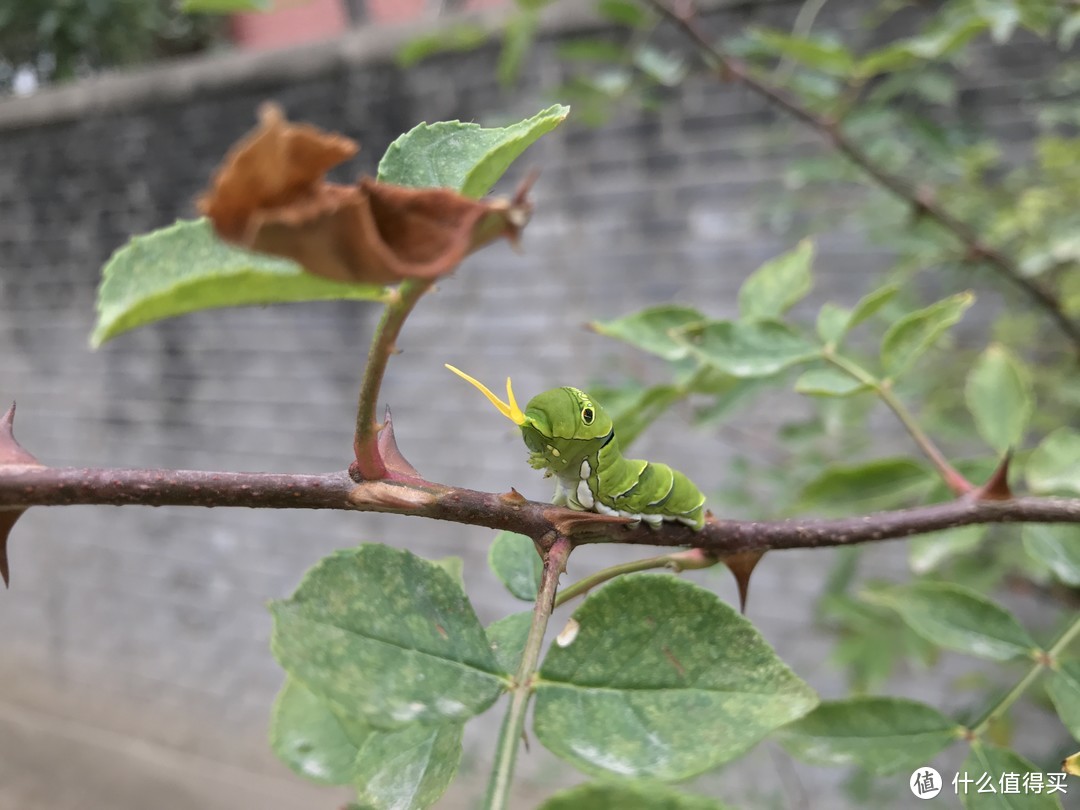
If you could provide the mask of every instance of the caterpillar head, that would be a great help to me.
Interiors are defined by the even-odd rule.
[[[570,387],[555,388],[542,393],[529,400],[524,411],[519,408],[513,393],[510,378],[507,379],[507,401],[503,402],[483,384],[452,366],[446,365],[449,369],[479,389],[501,413],[521,428],[524,440],[530,451],[530,464],[537,469],[546,468],[556,474],[568,473],[572,477],[577,477],[581,462],[613,438],[613,422],[602,407],[581,390]]]

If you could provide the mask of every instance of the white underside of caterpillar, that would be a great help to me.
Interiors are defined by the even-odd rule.
[[[556,482],[553,503],[579,511],[592,511],[603,515],[623,517],[635,521],[635,525],[641,521],[646,522],[651,528],[657,528],[666,520],[680,523],[695,528],[695,521],[687,518],[645,513],[633,513],[612,508],[604,504],[594,494],[588,482],[592,472],[588,460],[584,460],[581,465],[578,477],[566,477],[556,476]]]

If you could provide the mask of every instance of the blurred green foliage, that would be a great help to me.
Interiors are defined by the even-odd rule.
[[[785,312],[810,289],[812,255],[787,254],[755,272],[741,288],[738,319],[721,321],[674,301],[591,326],[662,360],[670,371],[649,383],[629,381],[593,391],[612,408],[621,435],[633,439],[676,402],[689,400],[703,429],[716,432],[769,388],[789,388],[809,399],[809,416],[779,427],[764,453],[761,442],[730,459],[730,484],[709,498],[717,513],[758,519],[817,514],[851,514],[954,498],[926,450],[941,452],[952,471],[979,486],[1011,450],[1013,490],[1070,495],[1080,491],[1080,374],[1076,373],[1080,343],[1054,322],[1080,319],[1080,68],[1068,55],[1080,30],[1080,7],[1048,0],[952,0],[938,4],[885,1],[862,6],[862,24],[830,27],[825,2],[806,1],[788,29],[715,27],[704,9],[682,29],[657,6],[685,11],[689,4],[599,0],[593,8],[609,25],[558,46],[571,78],[551,94],[575,107],[575,116],[600,126],[628,107],[647,112],[678,97],[665,88],[717,78],[716,62],[730,58],[754,82],[781,97],[774,110],[807,113],[790,120],[789,134],[808,124],[838,149],[794,149],[784,172],[784,189],[757,212],[761,224],[796,241],[840,230],[859,233],[892,262],[862,280],[870,291],[862,301],[826,302],[813,323]],[[1080,533],[1074,526],[1003,526],[958,528],[911,540],[908,569],[893,571],[887,583],[859,575],[864,549],[840,551],[819,605],[818,623],[836,634],[833,662],[847,671],[853,695],[878,692],[897,674],[934,666],[942,648],[942,626],[928,632],[927,614],[947,623],[951,649],[982,650],[987,642],[1021,654],[1030,637],[965,640],[969,622],[1021,632],[994,600],[1016,590],[1043,598],[1047,631],[1075,617],[1080,579]],[[994,703],[1017,670],[987,665],[984,676],[957,685],[971,704]],[[875,446],[885,408],[892,411],[914,440],[906,456]],[[995,712],[977,729],[996,745],[1011,745],[1012,727]],[[804,725],[845,735],[840,707],[819,712]],[[997,48],[1009,48],[1017,74],[983,75]],[[969,94],[1007,93],[997,116],[979,113]],[[867,768],[879,749],[869,745],[828,761]],[[1038,761],[1050,762],[1069,736],[1059,724]],[[953,328],[976,297],[979,316],[960,333]],[[703,54],[690,35],[696,32],[717,51]],[[870,784],[864,771],[851,785],[866,796]],[[1024,285],[1035,285],[1046,297],[1037,303]],[[864,159],[852,160],[843,139]],[[1021,761],[1006,751],[997,759]]]
[[[222,38],[224,21],[219,18],[183,14],[173,0],[0,0],[0,91],[9,90],[17,69],[31,69],[41,83],[69,80],[98,69],[126,65],[203,50]]]

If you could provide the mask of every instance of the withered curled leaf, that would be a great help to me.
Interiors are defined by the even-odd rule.
[[[415,189],[362,178],[354,186],[326,182],[325,172],[355,154],[359,147],[352,140],[306,125],[287,122],[278,106],[264,105],[260,112],[261,124],[230,151],[199,206],[221,238],[254,250],[292,259],[314,274],[345,283],[392,284],[407,278],[435,278],[451,272],[467,254],[500,237],[516,241],[531,212],[525,183],[513,200],[478,201],[443,188]]]
[[[354,156],[360,147],[349,138],[324,132],[311,125],[288,123],[278,105],[267,103],[259,108],[260,125],[231,148],[213,180],[211,188],[199,201],[200,210],[211,219],[219,235],[228,241],[244,242],[251,231],[251,220],[259,213],[315,199],[326,171]]]
[[[0,418],[0,468],[38,467],[43,466],[15,440],[13,433],[13,423],[15,411],[14,402]],[[0,511],[0,574],[6,587],[10,584],[10,574],[7,553],[7,544],[12,527],[26,509],[6,509]]]

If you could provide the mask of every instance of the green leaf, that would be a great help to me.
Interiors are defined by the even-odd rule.
[[[1068,316],[1080,316],[1080,273],[1074,272],[1067,274],[1061,279],[1059,293],[1062,309]],[[1075,16],[1080,31],[1080,10]]]
[[[861,298],[852,311],[847,327],[849,331],[867,320],[878,312],[892,300],[900,290],[899,285],[889,284],[872,291]]]
[[[795,249],[765,263],[755,271],[743,282],[738,295],[738,301],[741,317],[748,320],[764,320],[778,318],[806,295],[812,287],[811,267],[814,255],[814,244],[809,240],[802,240]]]
[[[501,670],[510,675],[516,674],[525,647],[531,623],[532,615],[528,610],[507,616],[489,625],[486,631],[492,651]]]
[[[892,325],[885,334],[881,351],[881,360],[887,374],[892,377],[896,377],[910,366],[952,326],[960,320],[966,310],[974,302],[974,295],[968,291],[937,302],[923,309],[910,313]]]
[[[931,472],[921,464],[906,458],[878,459],[855,465],[835,465],[827,468],[815,479],[803,487],[798,500],[802,508],[849,514],[860,511],[871,511],[891,507],[910,502],[924,495],[932,485],[935,479]]]
[[[1019,446],[1034,408],[1030,376],[1023,364],[999,344],[992,344],[978,359],[968,374],[965,391],[967,405],[975,420],[976,427],[984,440],[1000,454]]]
[[[351,784],[358,743],[363,736],[352,737],[342,721],[316,696],[293,679],[288,678],[275,702],[272,714],[270,737],[271,747],[280,760],[299,775],[316,782],[329,785]]]
[[[633,55],[633,63],[635,67],[659,85],[667,87],[675,87],[685,78],[687,71],[686,63],[680,56],[662,51],[650,45],[643,45],[636,49]]]
[[[459,23],[438,30],[433,33],[412,39],[399,49],[396,56],[397,64],[402,67],[409,67],[437,53],[470,51],[477,48],[489,41],[490,35],[484,27],[474,24]]]
[[[706,424],[726,419],[740,408],[747,407],[763,391],[777,384],[777,377],[765,377],[741,379],[705,366],[706,372],[711,372],[710,379],[704,380],[702,385],[694,384],[694,393],[703,393],[713,398],[711,402],[696,410],[695,421],[699,424]]]
[[[913,631],[939,646],[974,656],[1003,661],[1029,655],[1038,648],[1037,643],[1010,613],[975,591],[956,584],[941,582],[921,582],[911,585],[886,589],[866,594],[867,599],[895,610]]]
[[[677,305],[662,305],[642,310],[636,313],[609,321],[592,322],[589,327],[599,334],[621,340],[644,351],[670,361],[678,360],[688,355],[688,348],[672,336],[673,331],[705,320],[705,316],[695,309]]]
[[[1063,51],[1070,49],[1080,33],[1080,11],[1073,11],[1065,20],[1060,27],[1058,35],[1058,48]]]
[[[464,589],[464,562],[462,558],[457,556],[453,555],[430,561],[448,573],[461,588]]]
[[[1080,659],[1062,662],[1058,669],[1051,671],[1047,683],[1047,691],[1063,724],[1076,739],[1080,742]]]
[[[905,69],[924,61],[929,61],[952,55],[961,49],[975,36],[985,29],[986,25],[983,20],[972,18],[958,25],[940,26],[935,30],[890,44],[866,55],[854,68],[854,74],[864,80],[878,74]]]
[[[772,375],[790,366],[809,361],[819,356],[819,349],[785,324],[775,321],[714,321],[703,324],[692,325],[675,333],[675,337],[689,347],[693,353],[718,370],[739,378],[763,377]]]
[[[251,11],[267,11],[271,4],[270,0],[183,0],[179,8],[185,13],[201,13],[228,14]]]
[[[532,9],[524,9],[509,19],[504,28],[502,44],[496,69],[496,75],[500,85],[505,88],[512,86],[518,78],[525,60],[534,43],[539,22],[539,13]]]
[[[588,773],[615,773],[621,776],[680,781],[742,754],[776,728],[802,716],[817,704],[817,695],[784,664],[746,619],[708,590],[669,575],[631,574],[617,579],[589,596],[573,616],[580,628],[572,643],[550,648],[537,681],[534,729],[538,739],[552,752]]]
[[[1020,10],[1015,0],[976,0],[975,7],[983,19],[989,25],[992,39],[998,44],[1002,44],[1010,39],[1021,19]]]
[[[353,780],[359,801],[366,810],[424,810],[439,800],[456,775],[462,752],[463,723],[445,723],[436,726],[410,725],[398,731],[372,733],[358,749]]]
[[[631,27],[643,27],[649,23],[650,15],[644,10],[640,4],[631,0],[599,0],[596,6],[597,12],[608,21]]]
[[[335,785],[354,784],[367,810],[423,810],[439,799],[454,777],[461,757],[462,724],[445,724],[434,726],[411,725],[397,731],[381,731],[358,719],[341,716],[295,680],[288,678],[275,704],[271,728],[271,745],[277,756],[299,775],[319,783]]]
[[[964,762],[958,775],[958,780],[971,779],[970,785],[959,780],[957,786],[961,801],[966,810],[1060,810],[1061,806],[1056,796],[1045,793],[1024,792],[1025,773],[1039,774],[1044,792],[1047,781],[1041,769],[1011,750],[986,745],[976,740],[972,745],[971,752]],[[1003,776],[1015,774],[1019,786],[1016,792],[1003,793]],[[978,792],[981,785],[984,792]],[[991,784],[995,792],[990,792]]]
[[[815,764],[830,765],[853,765],[877,773],[891,773],[910,770],[928,762],[945,747],[960,738],[963,727],[930,706],[909,699],[882,697],[857,697],[847,700],[821,703],[812,713],[780,730],[778,739],[793,756]]]
[[[953,557],[968,553],[978,547],[986,533],[986,527],[982,525],[971,525],[931,533],[914,537],[909,542],[909,564],[912,571],[917,574],[924,574],[935,569],[943,562]]]
[[[805,395],[833,397],[847,397],[868,390],[868,386],[835,367],[829,366],[806,371],[795,382],[794,390]]]
[[[805,66],[824,73],[846,77],[854,69],[854,58],[851,52],[839,42],[787,34],[772,30],[756,30],[753,36],[782,56],[793,60]]]
[[[1022,528],[1022,537],[1025,550],[1034,558],[1045,564],[1062,582],[1073,587],[1080,587],[1080,526],[1067,524],[1025,524]]]
[[[562,43],[557,48],[560,59],[578,61],[617,62],[623,59],[624,53],[623,47],[617,43],[602,39],[586,38],[581,38]]]
[[[501,531],[496,536],[489,549],[488,560],[489,566],[514,597],[533,603],[537,597],[542,569],[542,562],[532,540],[526,536],[507,531]]]
[[[1068,492],[1080,494],[1080,430],[1069,427],[1061,427],[1048,434],[1032,453],[1028,460],[1025,470],[1027,484],[1032,491],[1041,494]]]
[[[678,386],[670,385],[659,385],[643,389],[635,385],[628,391],[615,393],[614,389],[594,391],[591,387],[589,393],[594,395],[594,401],[601,402],[612,419],[620,447],[624,451],[657,419],[674,403],[686,396],[686,392]]]
[[[710,798],[677,792],[665,786],[644,782],[595,782],[577,786],[557,793],[540,806],[539,810],[725,810],[725,806]]]
[[[183,221],[148,234],[134,237],[116,252],[105,265],[97,300],[97,321],[89,342],[96,348],[113,337],[142,325],[204,309],[317,300],[384,300],[389,292],[382,286],[337,283],[308,273],[299,265],[288,260],[248,251],[223,243],[216,238],[206,219]]]
[[[831,303],[826,303],[820,309],[816,324],[817,332],[822,341],[828,344],[837,344],[846,333],[851,316],[851,311]]]
[[[271,650],[287,672],[337,711],[364,718],[376,727],[391,729],[410,723],[435,724],[466,719],[490,707],[505,687],[485,633],[461,587],[441,567],[404,551],[369,544],[324,558],[307,573],[292,598],[271,603],[274,622]]]
[[[836,628],[840,638],[830,656],[831,662],[846,669],[851,680],[852,691],[860,693],[877,691],[892,675],[898,665],[916,659],[928,666],[932,663],[939,651],[907,627],[893,611],[843,593],[832,592],[825,595],[820,604],[820,615]],[[855,570],[846,564],[838,574],[844,578],[844,570]],[[848,547],[846,551],[857,551],[857,547]]]
[[[518,157],[542,136],[560,124],[569,113],[569,107],[555,105],[528,119],[504,128],[483,128],[477,124],[454,121],[419,125],[395,140],[387,150],[379,164],[378,177],[380,181],[413,187],[446,187],[457,190],[465,196],[477,198],[485,195]]]

